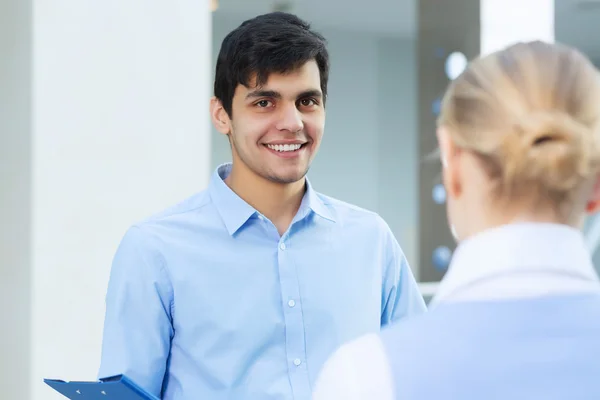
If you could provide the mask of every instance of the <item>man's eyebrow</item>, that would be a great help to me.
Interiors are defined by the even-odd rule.
[[[323,97],[323,95],[321,91],[316,89],[312,89],[303,92],[298,95],[299,100],[301,98],[314,97],[319,98]]]
[[[271,98],[275,98],[279,99],[282,97],[281,94],[275,91],[269,90],[257,90],[249,92],[246,96],[246,99],[257,98],[266,97]]]
[[[263,98],[270,98],[281,99],[282,95],[279,92],[271,90],[262,90],[258,89],[260,90],[255,90],[250,92],[246,95],[246,99]],[[322,98],[323,96],[322,92],[317,89],[311,89],[300,93],[297,97],[299,99],[310,97]]]

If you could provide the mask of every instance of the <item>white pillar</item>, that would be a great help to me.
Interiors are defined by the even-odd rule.
[[[481,18],[480,23],[480,33],[481,53],[485,55],[515,43],[520,42],[538,40],[549,42],[554,42],[555,33],[554,26],[554,0],[528,0],[524,2],[520,0],[481,0],[480,7]]]
[[[0,155],[0,278],[4,319],[0,333],[0,374],[2,399],[62,399],[42,383],[45,377],[73,380],[95,380],[98,369],[104,308],[104,297],[113,254],[127,226],[206,187],[210,173],[210,134],[208,112],[211,60],[211,18],[209,2],[192,0],[104,0],[7,0],[0,3]]]

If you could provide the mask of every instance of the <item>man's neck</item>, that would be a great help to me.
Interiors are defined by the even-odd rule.
[[[257,175],[251,171],[233,166],[230,174],[224,181],[237,195],[270,220],[277,228],[281,235],[287,230],[298,210],[305,192],[305,188],[306,182],[304,178],[296,182],[286,184],[276,183],[268,180]]]

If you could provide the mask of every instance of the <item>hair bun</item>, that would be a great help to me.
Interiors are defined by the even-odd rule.
[[[511,187],[526,185],[535,185],[549,193],[562,194],[575,188],[593,172],[598,168],[600,157],[596,144],[590,129],[563,112],[553,111],[538,111],[525,116],[514,124],[515,131],[505,137],[503,183]]]

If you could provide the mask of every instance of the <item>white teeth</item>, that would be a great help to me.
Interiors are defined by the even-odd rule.
[[[300,144],[287,144],[283,145],[277,144],[274,145],[268,144],[267,147],[273,150],[280,152],[296,151],[297,150],[303,145]]]

